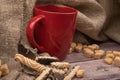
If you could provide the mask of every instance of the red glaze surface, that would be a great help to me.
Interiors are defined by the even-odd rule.
[[[75,9],[69,7],[57,5],[38,5],[34,7],[34,16],[28,23],[28,25],[26,31],[27,37],[30,43],[40,51],[42,52],[46,52],[50,53],[51,56],[55,56],[59,58],[60,60],[64,60],[68,52],[70,45],[71,41],[72,41],[75,29],[75,25],[77,12]]]

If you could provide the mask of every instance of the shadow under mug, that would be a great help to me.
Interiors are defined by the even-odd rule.
[[[55,56],[59,58],[60,60],[64,60],[67,55],[68,51],[69,51],[70,45],[72,41],[75,30],[76,18],[77,12],[78,11],[70,7],[58,5],[46,4],[42,4],[44,5],[36,5],[34,8],[34,15],[33,17],[28,23],[26,30],[27,37],[29,42],[41,52],[48,52],[51,56]]]

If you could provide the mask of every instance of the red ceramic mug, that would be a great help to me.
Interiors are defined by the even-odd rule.
[[[45,5],[38,5],[34,7],[34,16],[28,23],[26,31],[27,37],[30,43],[40,51],[43,52],[48,52],[51,56],[55,56],[59,58],[60,60],[64,60],[67,54],[70,47],[70,44],[73,38],[74,33],[75,29],[75,25],[76,21],[77,10],[74,9],[66,6],[54,5],[47,4]]]

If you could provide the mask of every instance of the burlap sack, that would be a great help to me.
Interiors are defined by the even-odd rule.
[[[77,9],[78,11],[77,22],[76,27],[79,32],[84,34],[96,40],[103,40],[107,39],[105,37],[101,31],[103,29],[103,25],[105,21],[106,17],[104,9],[95,1],[93,0],[51,0],[53,1],[47,0],[38,0],[35,2],[33,0],[33,2],[31,1],[26,1],[24,18],[25,20],[24,22],[26,27],[27,22],[28,22],[32,15],[32,10],[34,6],[34,3],[36,4],[35,5],[42,4],[60,4],[72,7]],[[28,41],[23,41],[26,40],[24,36],[24,39],[20,41],[22,42],[20,43],[25,43],[25,42],[27,43]],[[23,37],[25,34],[25,26],[22,31],[23,31],[22,34]],[[75,38],[81,37],[84,38],[83,36],[75,36]],[[32,4],[30,3],[32,2]]]
[[[0,0],[0,59],[2,60],[2,64],[7,63],[10,69],[10,73],[13,73],[8,75],[8,76],[1,78],[0,79],[1,80],[15,80],[16,76],[18,76],[18,72],[19,74],[18,70],[20,70],[20,66],[19,63],[15,62],[14,58],[13,58],[16,53],[18,52],[17,48],[20,37],[20,27],[22,26],[23,22],[23,2],[19,0]]]
[[[60,4],[72,7],[78,10],[77,22],[76,27],[77,31],[74,39],[78,42],[84,42],[86,43],[87,41],[84,35],[85,35],[91,38],[92,39],[99,41],[103,41],[108,39],[108,37],[120,43],[120,37],[119,39],[120,31],[120,22],[119,24],[120,18],[120,14],[119,7],[120,9],[120,4],[118,1],[118,0],[84,0],[0,0],[0,59],[2,59],[3,63],[7,63],[10,69],[10,74],[6,76],[1,78],[0,80],[28,80],[32,80],[35,78],[33,77],[27,77],[30,75],[23,74],[19,74],[23,72],[21,72],[21,68],[22,68],[20,64],[14,61],[14,56],[17,52],[18,54],[18,44],[20,44],[24,46],[27,45],[31,48],[31,47],[28,42],[26,36],[26,32],[25,32],[27,24],[27,22],[31,19],[34,5],[41,4]]]

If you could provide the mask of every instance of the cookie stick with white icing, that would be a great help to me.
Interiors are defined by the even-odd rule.
[[[69,69],[70,65],[70,63],[66,62],[52,62],[51,65],[53,67],[60,68],[64,69],[62,68],[66,68]]]
[[[15,55],[15,60],[18,61],[19,61],[23,64],[37,71],[42,71],[47,69],[49,67],[45,67],[45,66],[41,64],[36,62],[36,61],[33,60],[23,56],[24,55],[18,54]],[[65,72],[61,70],[55,68],[51,68],[53,73],[64,74],[65,74]]]
[[[75,66],[73,70],[63,79],[66,80],[72,80],[72,79],[80,68],[80,66]]]
[[[56,74],[64,75],[66,72],[63,70],[55,68],[51,68],[53,73]]]
[[[39,63],[38,63],[35,61],[24,56],[20,54],[16,54],[15,56],[15,60],[18,61],[19,61],[23,64],[37,71],[42,71],[46,69],[47,68],[43,65]]]
[[[43,71],[35,80],[46,80],[51,73],[52,72],[50,68],[45,68],[47,69]]]

